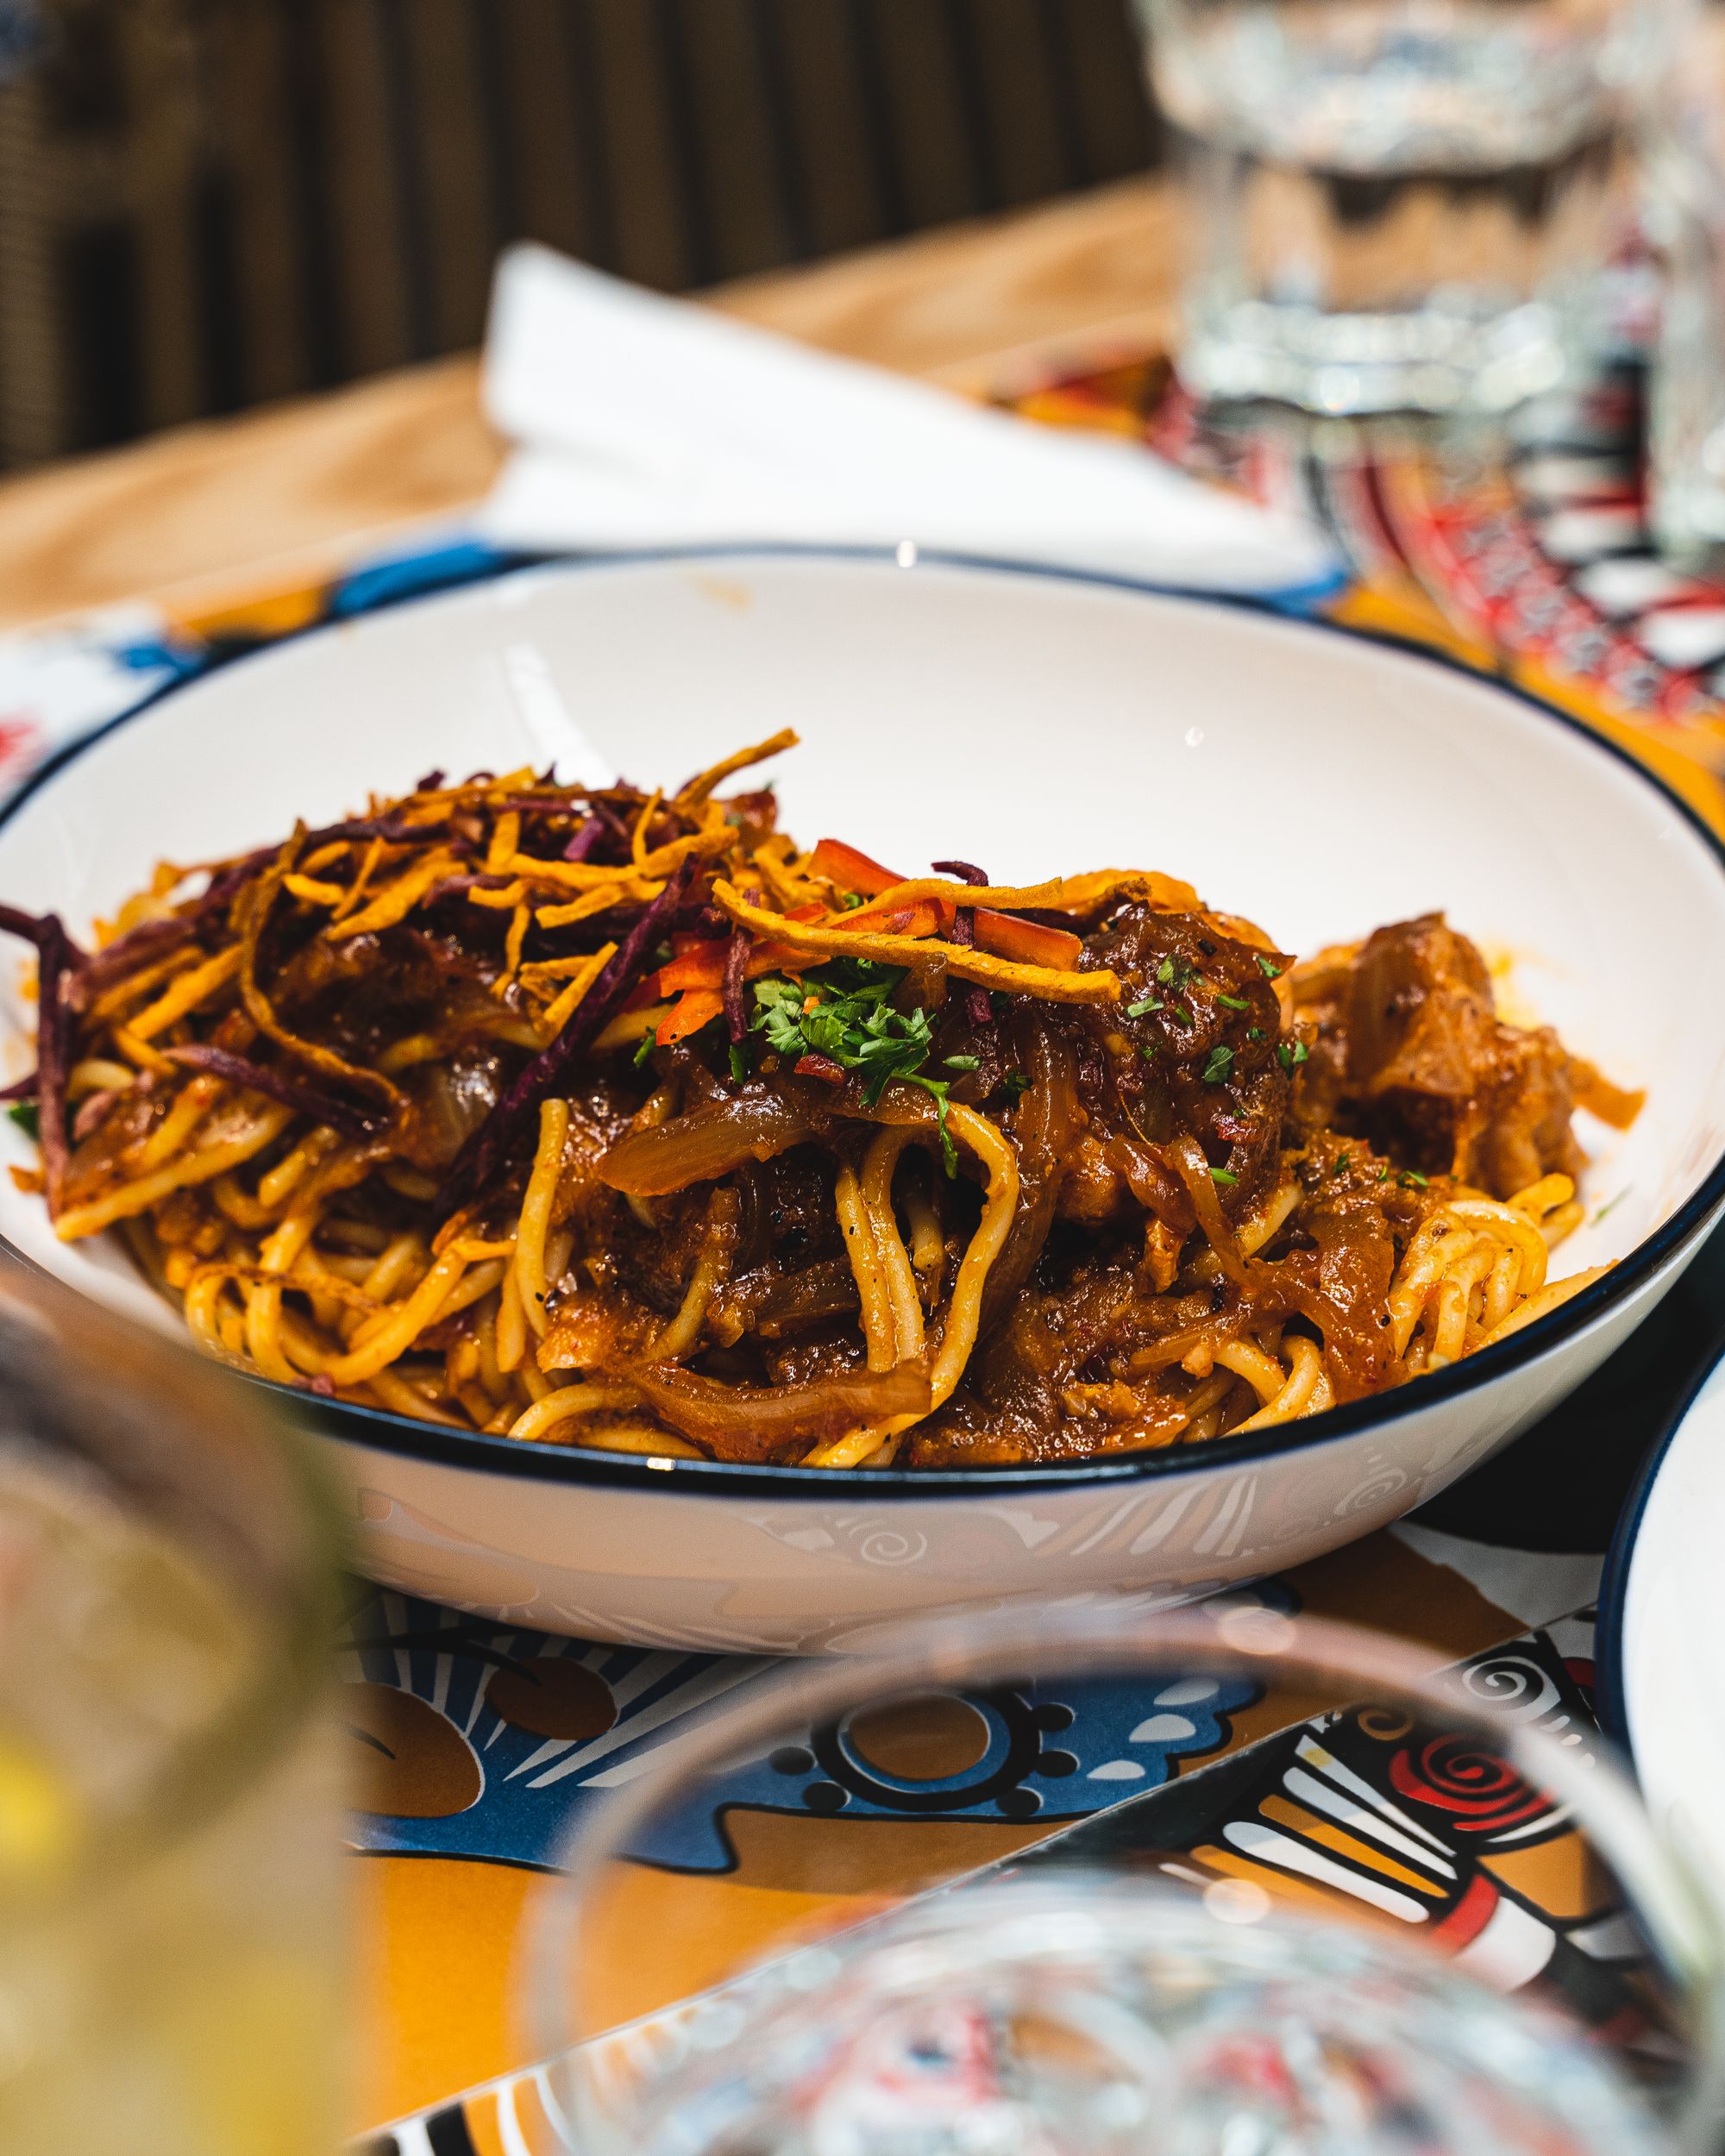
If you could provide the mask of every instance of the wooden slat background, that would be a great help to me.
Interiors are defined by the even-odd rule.
[[[1056,195],[1145,168],[1155,143],[1126,0],[38,0],[48,26],[37,60],[0,82],[0,464],[15,466],[470,347],[480,339],[492,261],[510,238],[530,235],[652,287],[682,291]]]

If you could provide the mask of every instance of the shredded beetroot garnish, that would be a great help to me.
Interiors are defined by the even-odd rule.
[[[973,863],[954,859],[933,862],[931,865],[935,873],[953,875],[970,886],[986,886],[989,881],[985,872]],[[980,1029],[992,1023],[992,1009],[987,990],[973,984],[966,991],[966,1012],[973,1028]],[[975,940],[974,908],[957,908],[950,941],[963,947],[974,947]]]
[[[624,941],[554,1040],[524,1067],[501,1100],[461,1145],[435,1202],[440,1216],[447,1217],[491,1181],[499,1164],[546,1097],[554,1092],[579,1058],[637,986],[681,906],[693,872],[693,861],[687,859],[679,864],[659,894],[642,911]]]
[[[334,841],[377,837],[391,842],[442,839],[458,851],[466,850],[465,842],[452,835],[448,822],[409,824],[397,810],[378,816],[348,819],[305,833],[301,853],[309,853]],[[180,918],[187,922],[189,932],[195,932],[196,926],[224,909],[249,880],[279,857],[280,846],[259,849],[231,863],[210,881],[190,914]]]
[[[726,952],[723,981],[724,1007],[731,1043],[738,1046],[746,1039],[748,1023],[744,996],[746,970],[752,939],[740,926],[732,934]]]
[[[539,812],[569,814],[571,807],[570,793],[530,793],[505,797],[494,805],[500,811],[515,811],[525,813]],[[581,789],[571,788],[571,793],[579,793]]]
[[[449,877],[436,883],[426,893],[423,903],[428,904],[441,898],[461,893],[477,888],[495,890],[507,888],[511,878],[481,873],[475,873]]]
[[[349,819],[308,833],[305,849],[310,851],[335,840],[377,837],[393,841],[447,837],[450,828],[447,821],[412,823],[402,812],[392,810],[378,816]]]
[[[38,1125],[50,1213],[59,1209],[69,1162],[66,1091],[72,1055],[72,1015],[66,992],[80,956],[56,914],[44,917],[39,945]]]
[[[84,1098],[78,1105],[72,1126],[71,1138],[73,1144],[78,1144],[99,1125],[116,1100],[121,1096],[118,1089],[108,1088],[93,1092]]]
[[[601,818],[596,815],[589,814],[575,831],[563,849],[562,857],[566,862],[580,863],[586,859],[598,842],[605,834],[605,827]]]
[[[304,1079],[209,1043],[199,1043],[169,1048],[163,1052],[177,1066],[214,1075],[262,1094],[292,1108],[354,1136],[365,1136],[383,1128],[383,1119],[373,1117]]]
[[[57,938],[65,943],[67,962],[79,968],[90,962],[67,935],[56,915],[33,916],[10,905],[0,904],[0,932],[9,933],[40,948],[44,941]]]
[[[160,956],[195,937],[197,924],[191,915],[173,915],[144,922],[120,936],[89,958],[69,988],[73,1009],[83,1010],[100,990],[142,963]]]
[[[809,1052],[801,1056],[794,1068],[795,1075],[813,1077],[832,1085],[843,1085],[845,1075],[844,1069],[836,1061],[819,1052]]]
[[[67,941],[79,978],[71,994],[73,1008],[82,1008],[94,994],[148,957],[158,957],[181,943],[198,937],[204,925],[223,912],[248,881],[279,857],[280,847],[267,847],[240,857],[215,875],[199,898],[183,912],[138,924],[88,959]],[[303,845],[305,852],[336,840],[380,837],[388,841],[442,839],[465,851],[464,842],[452,838],[448,822],[415,825],[405,823],[398,811],[379,816],[348,819],[308,833]],[[28,934],[25,930],[13,928],[11,933]]]
[[[36,1091],[39,1140],[42,1156],[46,1192],[51,1215],[59,1210],[69,1157],[66,1089],[71,1062],[72,1018],[67,990],[85,959],[54,913],[35,918],[9,906],[0,906],[0,930],[33,943],[38,956],[38,1018]]]

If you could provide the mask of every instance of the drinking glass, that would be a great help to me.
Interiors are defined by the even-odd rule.
[[[1346,1628],[1240,1608],[1154,1618],[995,1619],[928,1633],[886,1661],[848,1663],[768,1688],[666,1745],[573,1840],[564,1879],[545,1890],[523,1996],[561,2132],[580,2156],[1640,2156],[1714,2147],[1722,2077],[1722,1928],[1709,1894],[1655,1834],[1630,1787],[1536,1649],[1509,1648],[1437,1679],[1415,1649]],[[1144,1792],[1048,1829],[1076,1774]]]
[[[1716,567],[1725,548],[1725,22],[1714,9],[1683,9],[1675,21],[1669,60],[1644,111],[1648,225],[1664,267],[1663,305],[1652,360],[1647,403],[1648,518],[1659,546],[1682,561]]]
[[[339,2146],[342,1815],[327,1705],[334,1571],[329,1514],[283,1434],[260,1418],[254,1394],[184,1350],[115,1321],[10,1260],[0,1262],[0,2148],[16,2156],[314,2156]]]
[[[1176,157],[1187,185],[1190,263],[1179,372],[1195,394],[1218,399],[1274,399],[1321,414],[1501,412],[1565,380],[1584,362],[1594,279],[1612,246],[1634,89],[1652,66],[1668,0],[1138,0],[1155,90],[1176,132]]]

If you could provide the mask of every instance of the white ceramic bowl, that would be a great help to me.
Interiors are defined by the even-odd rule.
[[[1602,1721],[1630,1752],[1651,1814],[1672,1846],[1685,1855],[1725,1901],[1725,1658],[1719,1651],[1725,1624],[1725,1580],[1718,1556],[1725,1520],[1725,1355],[1716,1355],[1690,1385],[1650,1452],[1620,1520],[1601,1584],[1596,1651]]]
[[[236,664],[116,725],[42,775],[0,823],[0,899],[60,912],[76,932],[144,879],[159,856],[194,860],[261,843],[443,767],[453,773],[556,758],[579,776],[585,737],[603,774],[668,782],[788,723],[805,738],[776,774],[788,829],[806,838],[837,833],[908,870],[955,854],[1013,881],[1101,864],[1161,867],[1302,950],[1436,906],[1513,967],[1513,993],[1650,1102],[1627,1138],[1589,1128],[1592,1201],[1617,1200],[1563,1251],[1565,1268],[1619,1259],[1608,1278],[1502,1345],[1403,1390],[1276,1430],[1099,1464],[956,1475],[746,1469],[509,1443],[286,1395],[324,1436],[350,1501],[364,1569],[396,1587],[551,1629],[666,1645],[775,1650],[855,1649],[915,1612],[1023,1596],[1184,1598],[1303,1561],[1410,1510],[1557,1403],[1617,1344],[1678,1275],[1725,1200],[1725,1002],[1705,986],[1725,945],[1725,853],[1685,809],[1628,759],[1555,712],[1426,657],[1239,607],[988,565],[757,551],[541,569],[318,632]],[[0,1176],[0,1236],[99,1300],[177,1329],[120,1249],[57,1244],[39,1207]],[[0,1076],[28,1068],[30,1012],[15,989],[22,962],[3,973]]]

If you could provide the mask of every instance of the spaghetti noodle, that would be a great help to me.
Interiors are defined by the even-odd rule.
[[[207,1349],[285,1385],[522,1441],[828,1467],[990,1464],[1159,1447],[1280,1424],[1440,1369],[1531,1322],[1596,1275],[1548,1279],[1549,1251],[1578,1221],[1576,1105],[1622,1123],[1637,1106],[1546,1033],[1502,1025],[1477,952],[1434,915],[1296,966],[1259,931],[1165,875],[1108,870],[1014,887],[958,862],[906,879],[835,839],[801,852],[777,827],[771,791],[718,791],[794,736],[736,753],[673,793],[569,786],[531,770],[420,786],[355,818],[195,870],[166,866],[83,952],[54,918],[0,912],[38,950],[39,1070],[13,1094],[40,1136],[40,1184],[63,1238],[118,1230]]]

